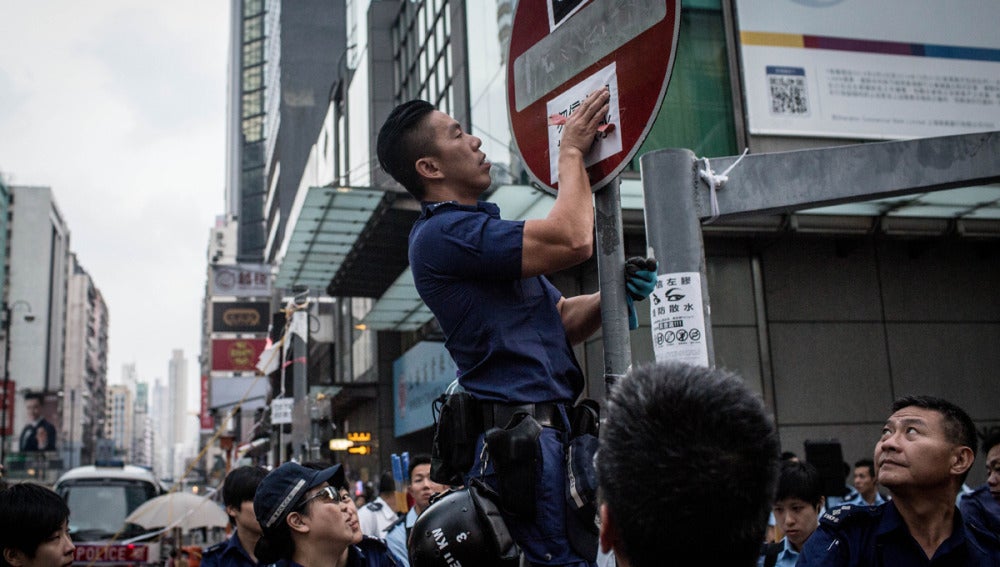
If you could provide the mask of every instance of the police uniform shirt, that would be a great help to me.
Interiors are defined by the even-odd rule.
[[[879,492],[876,491],[874,504],[869,504],[859,492],[856,497],[848,501],[844,502],[844,504],[848,504],[854,506],[877,506],[882,504],[886,502],[886,501]]]
[[[800,555],[800,553],[794,550],[786,537],[783,537],[781,541],[782,547],[777,556],[775,567],[795,567],[797,561]],[[758,567],[763,567],[765,563],[765,556],[763,553],[757,563]]]
[[[360,543],[348,547],[348,556],[345,567],[399,567],[398,559],[392,554],[381,540],[365,536]],[[291,560],[282,560],[275,564],[275,567],[305,567]]]
[[[388,547],[402,567],[409,567],[407,543],[408,535],[417,518],[416,508],[414,507],[408,511],[406,515],[391,526],[387,531],[384,537]]]
[[[259,565],[252,560],[247,552],[243,547],[235,531],[230,538],[224,541],[209,547],[204,551],[200,563],[201,567],[256,567]]]
[[[388,503],[380,496],[372,502],[364,506],[358,510],[358,518],[361,530],[364,535],[376,538],[381,538],[385,537],[384,530],[391,524],[397,520],[398,516]]]
[[[509,403],[573,402],[582,391],[584,380],[556,306],[562,295],[544,276],[521,278],[524,221],[502,220],[496,203],[480,202],[475,206],[444,202],[422,204],[422,215],[414,224],[409,240],[409,259],[416,287],[421,297],[435,315],[446,337],[446,346],[458,367],[460,385],[478,399]]]
[[[821,518],[819,527],[805,543],[797,565],[801,567],[824,566],[882,566],[891,567],[917,565],[958,566],[1000,566],[1000,542],[979,530],[965,525],[959,512],[955,512],[952,534],[941,543],[929,562],[921,546],[914,539],[892,500],[880,506],[844,506],[826,514]]]
[[[992,495],[989,490],[989,485],[984,485],[969,493],[962,495],[959,505],[959,509],[967,523],[976,525],[1000,538],[1000,503]]]

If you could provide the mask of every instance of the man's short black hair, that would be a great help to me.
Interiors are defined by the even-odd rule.
[[[978,448],[977,434],[973,420],[964,410],[951,402],[934,396],[920,395],[916,396],[905,396],[898,399],[892,404],[892,412],[894,413],[908,407],[916,407],[936,411],[942,415],[945,433],[949,441],[955,445],[966,446],[970,448],[974,455]],[[959,479],[964,482],[968,474],[968,469]]]
[[[393,492],[396,490],[395,480],[392,472],[387,470],[380,475],[379,484],[379,493],[382,494]]]
[[[11,484],[0,492],[0,567],[10,567],[3,554],[6,549],[19,550],[30,558],[34,558],[39,546],[54,533],[62,529],[69,516],[70,511],[65,501],[58,494],[43,486],[31,483]]]
[[[984,427],[982,437],[983,437],[982,452],[985,458],[993,447],[1000,445],[1000,426],[996,426],[989,428]]]
[[[226,507],[238,508],[246,501],[253,502],[254,496],[261,481],[269,472],[261,466],[244,466],[232,470],[225,478],[223,486],[223,502]],[[230,515],[230,522],[235,526],[235,519]]]
[[[429,454],[416,454],[418,455],[411,456],[409,462],[408,479],[412,482],[413,473],[417,466],[424,465],[429,465],[431,462],[431,458]]]
[[[667,557],[690,557],[695,549],[712,549],[712,562],[722,565],[754,565],[757,560],[775,489],[780,448],[773,421],[759,397],[750,391],[738,376],[722,370],[671,363],[638,367],[617,383],[610,392],[596,461],[599,487],[617,535],[616,551],[629,559],[633,567],[661,566]]]
[[[422,200],[425,193],[423,182],[415,168],[415,164],[418,159],[433,151],[433,142],[432,133],[420,128],[426,116],[435,110],[432,104],[423,100],[412,100],[394,108],[379,131],[376,148],[380,166],[418,200]]]
[[[859,468],[864,467],[868,469],[869,476],[875,478],[875,471],[874,460],[867,458],[856,461],[854,465],[855,469]]]
[[[791,498],[796,498],[810,504],[815,507],[819,506],[823,498],[823,481],[818,470],[811,463],[788,461],[781,464],[777,490],[775,496],[775,502]]]

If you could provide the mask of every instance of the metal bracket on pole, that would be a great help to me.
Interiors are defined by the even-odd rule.
[[[665,149],[647,153],[640,158],[645,205],[647,240],[660,261],[660,275],[681,272],[700,272],[704,317],[704,334],[708,350],[708,365],[715,365],[701,220],[717,216],[723,218],[755,213],[788,212],[830,205],[1000,182],[1000,131],[996,131],[765,154],[750,155],[728,174],[726,185],[717,192],[717,208],[712,207],[709,187],[700,181],[696,156],[688,149]],[[725,170],[741,157],[733,156],[711,160],[713,169]]]
[[[620,192],[620,177],[615,177],[609,184],[595,193],[595,220],[599,285],[601,293],[602,337],[604,351],[604,378],[607,390],[627,371],[631,361],[631,350],[625,294],[624,269],[625,262]]]

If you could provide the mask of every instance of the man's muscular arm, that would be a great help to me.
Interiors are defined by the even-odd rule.
[[[570,344],[574,345],[582,342],[591,336],[601,325],[600,291],[592,294],[575,296],[571,298],[561,298],[557,304],[558,309]]]
[[[524,226],[522,258],[522,278],[553,273],[577,265],[592,255],[594,222],[593,201],[590,184],[583,159],[593,143],[599,123],[607,115],[610,96],[606,88],[590,94],[569,118],[564,126],[559,153],[559,190],[553,207],[545,219],[526,221]]]

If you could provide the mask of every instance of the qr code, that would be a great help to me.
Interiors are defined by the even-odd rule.
[[[800,116],[805,116],[809,114],[809,101],[807,91],[805,69],[797,67],[779,67],[767,66],[767,73],[771,110],[772,114]]]

